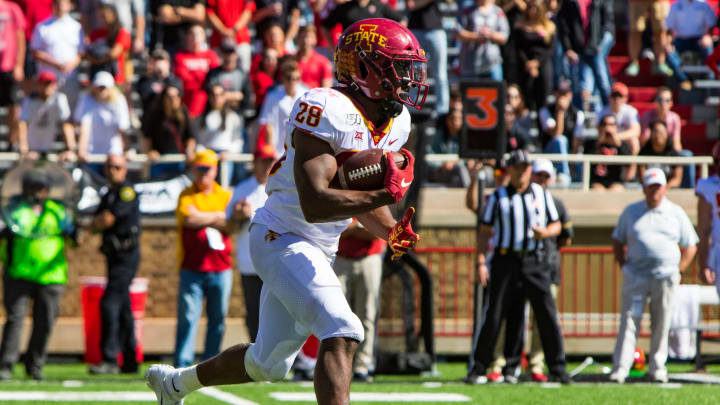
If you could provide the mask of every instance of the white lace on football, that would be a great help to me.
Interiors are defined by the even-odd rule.
[[[348,173],[348,177],[350,181],[354,181],[362,178],[371,176],[379,173],[382,171],[382,167],[380,163],[378,163],[371,165],[367,166],[357,169],[353,170]]]

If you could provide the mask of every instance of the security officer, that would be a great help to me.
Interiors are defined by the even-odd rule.
[[[561,332],[557,319],[556,306],[551,294],[551,276],[543,241],[547,238],[557,236],[561,230],[558,213],[550,193],[537,184],[531,183],[530,159],[526,151],[516,150],[511,153],[507,162],[510,174],[510,184],[505,187],[499,187],[489,196],[478,235],[478,274],[483,283],[487,281],[489,273],[485,257],[491,237],[495,250],[490,264],[493,270],[489,283],[489,301],[484,322],[481,328],[474,356],[475,362],[464,382],[474,384],[487,383],[487,366],[492,362],[496,342],[502,321],[506,319],[506,337],[504,352],[507,363],[503,371],[507,382],[517,382],[517,373],[523,340],[524,312],[525,301],[529,300],[539,325],[543,349],[550,373],[550,380],[569,384],[570,379],[566,372],[566,363]]]
[[[126,161],[122,155],[109,155],[104,166],[106,177],[110,182],[107,193],[103,195],[93,222],[94,229],[102,232],[102,244],[100,250],[106,256],[108,276],[105,291],[101,301],[101,317],[102,329],[101,344],[102,362],[89,368],[91,374],[137,373],[138,369],[136,358],[136,345],[134,327],[134,319],[132,314],[129,287],[137,271],[140,260],[140,248],[139,244],[140,228],[139,202],[133,186],[126,179],[127,174]],[[121,370],[117,364],[117,354],[121,351],[123,355],[123,365]]]

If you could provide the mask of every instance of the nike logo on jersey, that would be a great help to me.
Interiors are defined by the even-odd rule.
[[[398,140],[396,139],[398,138],[391,140],[388,142],[388,145],[391,145]]]
[[[405,188],[410,186],[411,184],[411,182],[406,182],[404,178],[401,181],[401,187]]]

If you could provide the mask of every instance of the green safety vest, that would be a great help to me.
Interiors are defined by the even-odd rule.
[[[42,213],[38,216],[26,201],[11,202],[9,215],[14,226],[10,228],[11,235],[9,240],[3,240],[1,249],[2,258],[9,276],[16,279],[21,279],[45,285],[50,284],[67,284],[67,262],[65,254],[65,235],[70,226],[68,215],[63,204],[50,200],[46,200]]]

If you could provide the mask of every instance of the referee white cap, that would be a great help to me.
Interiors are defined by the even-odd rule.
[[[554,174],[554,167],[552,163],[547,159],[537,159],[533,161],[532,168],[532,173],[539,173],[543,172],[547,173],[551,178]]]
[[[657,184],[663,186],[667,185],[665,173],[659,168],[651,168],[646,170],[643,178],[643,185],[648,186]]]

